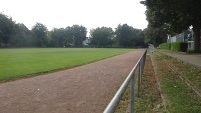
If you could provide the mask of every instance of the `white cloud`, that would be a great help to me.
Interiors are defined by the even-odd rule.
[[[54,27],[64,27],[71,26],[74,24],[82,25],[88,28],[88,32],[92,28],[101,27],[103,26],[115,28],[118,24],[122,24],[127,23],[135,28],[142,29],[146,28],[147,24],[146,18],[144,14],[146,8],[138,2],[141,0],[0,0],[0,12],[4,12],[6,15],[10,16],[17,22],[23,23],[30,29],[36,22],[40,22],[47,26],[50,31]]]

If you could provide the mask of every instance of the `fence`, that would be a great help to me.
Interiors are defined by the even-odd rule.
[[[115,109],[116,109],[118,104],[121,99],[122,96],[127,88],[129,83],[131,82],[131,93],[130,97],[131,95],[130,108],[130,113],[133,113],[134,111],[134,89],[135,83],[134,85],[135,78],[134,74],[137,69],[138,66],[139,68],[138,76],[137,91],[137,97],[139,97],[140,93],[140,84],[142,79],[142,75],[143,71],[146,58],[146,54],[147,50],[146,50],[135,65],[123,83],[119,89],[106,108],[103,113],[114,113]]]
[[[183,33],[176,35],[167,39],[167,43],[176,42],[185,42],[185,34]]]

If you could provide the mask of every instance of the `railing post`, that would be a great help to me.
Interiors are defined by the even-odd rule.
[[[140,95],[140,85],[142,81],[142,72],[144,68],[145,61],[146,57],[146,52],[145,52],[142,57],[142,58],[139,63],[139,67],[137,68],[139,68],[138,75],[138,87],[137,91],[138,89],[137,93],[137,97],[141,96]]]
[[[146,50],[143,56],[143,69],[141,70],[144,70],[144,67],[146,59],[147,50]]]
[[[145,53],[142,58],[142,71],[144,68],[145,61],[146,57],[145,59]]]
[[[130,97],[131,95],[130,108],[130,113],[134,113],[134,83],[135,75],[133,73],[133,76],[131,80],[131,94]]]
[[[138,85],[137,90],[137,97],[139,97],[140,93],[140,89],[141,77],[141,62],[140,60],[138,67],[139,68],[138,75],[138,82],[137,87]]]
[[[139,72],[140,74],[140,84],[142,81],[142,77],[143,65],[143,58],[140,62],[139,66],[140,70]]]

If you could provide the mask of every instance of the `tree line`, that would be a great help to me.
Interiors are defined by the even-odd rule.
[[[36,23],[30,30],[22,23],[17,23],[12,20],[12,18],[7,16],[7,15],[0,13],[0,47],[83,47],[83,41],[87,39],[89,40],[88,46],[91,47],[143,47],[147,45],[144,42],[144,32],[140,29],[133,28],[133,27],[126,24],[120,25],[114,30],[112,28],[108,27],[100,27],[93,29],[90,30],[88,38],[87,35],[87,31],[86,27],[79,25],[68,26],[65,28],[54,28],[50,31],[48,31],[47,27],[41,23]]]

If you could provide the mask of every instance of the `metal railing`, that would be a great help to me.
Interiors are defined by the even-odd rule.
[[[134,77],[135,72],[137,69],[138,66],[139,68],[138,76],[137,91],[137,97],[141,96],[140,95],[140,84],[142,79],[142,75],[143,71],[146,58],[146,54],[147,50],[146,50],[135,65],[123,83],[120,87],[117,92],[112,99],[106,108],[103,113],[114,113],[114,112],[116,109],[120,100],[121,100],[121,98],[127,88],[129,83],[131,82],[131,92],[130,99],[131,97],[130,104],[130,113],[133,113],[134,111],[134,90],[135,82],[134,84],[135,79],[135,75]]]

